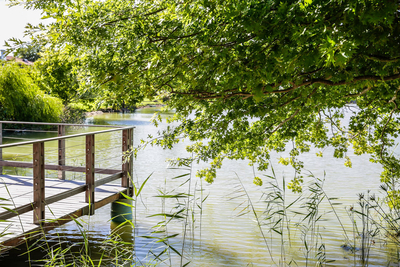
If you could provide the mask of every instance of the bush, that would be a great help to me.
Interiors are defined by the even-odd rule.
[[[47,122],[58,122],[62,113],[63,108],[62,101],[58,98],[50,96],[41,91],[30,76],[27,68],[14,63],[4,63],[0,68],[0,119],[3,120],[28,121]]]
[[[72,105],[69,105],[64,107],[63,114],[61,117],[61,122],[65,123],[82,124],[85,122],[86,114],[86,110],[82,108],[77,107]]]

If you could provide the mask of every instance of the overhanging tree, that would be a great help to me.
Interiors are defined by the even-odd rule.
[[[168,105],[176,110],[175,120],[180,122],[179,126],[162,131],[163,138],[157,138],[153,141],[165,147],[171,147],[179,137],[185,137],[195,142],[187,150],[193,152],[196,160],[211,161],[209,168],[198,172],[212,183],[216,171],[224,159],[247,159],[261,170],[267,169],[271,151],[283,151],[289,142],[293,143],[288,160],[282,159],[282,163],[289,163],[300,173],[302,163],[295,157],[315,146],[322,151],[329,146],[335,147],[334,157],[344,158],[347,166],[352,165],[346,154],[351,146],[357,154],[369,153],[374,161],[382,163],[384,167],[383,180],[400,177],[400,164],[391,149],[399,132],[398,105],[397,95],[400,88],[400,39],[399,1],[383,0],[347,0],[339,1],[317,0],[291,1],[261,0],[225,1],[218,0],[180,1],[52,1],[24,1],[28,7],[42,8],[46,15],[57,19],[48,26],[35,28],[44,30],[36,39],[50,50],[66,49],[83,61],[82,69],[93,85],[117,82],[140,96],[167,95],[170,99]],[[351,113],[349,125],[341,125],[346,106],[355,101],[356,105]],[[299,191],[300,178],[296,176],[290,186]]]

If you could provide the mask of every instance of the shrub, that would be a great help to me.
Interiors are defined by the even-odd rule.
[[[29,75],[28,69],[15,63],[11,62],[12,63],[4,63],[0,68],[0,119],[3,120],[29,121],[58,122],[62,113],[63,107],[61,100],[58,98],[50,96],[40,90]]]

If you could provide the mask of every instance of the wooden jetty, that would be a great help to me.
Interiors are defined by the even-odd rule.
[[[0,175],[0,249],[0,253],[25,241],[27,237],[46,231],[72,220],[80,216],[94,214],[96,209],[121,198],[123,194],[130,195],[131,191],[132,155],[127,156],[127,152],[133,147],[133,127],[64,124],[42,123],[0,121],[0,174],[4,166],[33,169],[33,177],[10,175]],[[96,135],[116,131],[121,131],[121,165],[119,169],[109,168],[95,168],[95,145]],[[58,137],[7,144],[2,144],[2,128],[4,124],[50,125],[58,128]],[[85,166],[65,166],[65,158],[66,152],[69,148],[65,146],[65,139],[85,137]],[[2,160],[2,149],[19,146],[32,146],[32,162]],[[44,147],[46,143],[58,141],[58,164],[45,163],[46,155]],[[106,127],[113,127],[113,129],[70,135],[65,135],[65,130],[67,126]],[[85,174],[85,181],[71,180],[66,179],[65,172],[76,172]],[[46,177],[46,170],[58,171],[58,179]],[[101,174],[103,178],[95,179],[96,174]],[[121,180],[119,184],[111,183],[117,179]],[[30,131],[41,131],[39,130],[26,130]]]

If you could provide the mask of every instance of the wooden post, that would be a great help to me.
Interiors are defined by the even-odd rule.
[[[132,152],[129,157],[129,163],[128,170],[129,176],[131,180],[133,179],[132,174],[133,176],[133,151],[130,152]],[[134,139],[133,140],[134,133],[134,129],[132,128],[133,129],[129,129],[129,134],[130,140],[129,149],[131,150],[133,149]]]
[[[95,166],[95,149],[94,140],[95,142],[94,134],[91,134],[86,136],[86,187],[87,185],[86,191],[86,195],[85,200],[87,204],[88,202],[90,207],[89,212],[89,214],[92,215],[94,214],[94,206],[95,196],[94,191],[95,187],[95,172],[94,174]]]
[[[3,138],[2,131],[2,123],[0,123],[0,144],[1,146],[3,144],[2,140],[3,142],[2,138],[3,140],[2,136]],[[4,167],[0,166],[0,175],[4,174],[3,173],[3,168]],[[0,148],[0,162],[2,159],[2,148]]]
[[[45,199],[45,180],[44,157],[44,142],[33,143],[33,189],[34,193],[33,200],[33,206],[34,210],[33,215],[34,216],[33,220],[34,224],[39,224],[44,221],[45,217],[45,205],[44,201]]]
[[[121,186],[124,187],[128,188],[130,186],[130,182],[129,182],[132,177],[132,166],[133,156],[131,155],[127,157],[125,153],[130,151],[133,145],[133,133],[132,129],[124,129],[122,133],[122,151],[124,154],[122,158],[123,163],[122,165],[122,169],[123,173],[121,181]]]
[[[65,165],[65,139],[61,139],[63,140],[58,140],[58,165]],[[58,125],[58,136],[64,136],[65,134],[65,125]],[[65,171],[58,170],[58,178],[61,180],[65,180]]]

